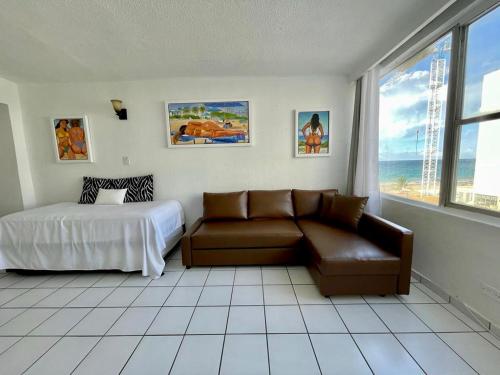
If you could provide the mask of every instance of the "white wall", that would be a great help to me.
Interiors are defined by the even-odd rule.
[[[24,208],[29,208],[35,206],[35,195],[32,182],[31,173],[24,130],[18,88],[16,84],[0,77],[0,102],[7,105],[9,109],[9,114],[11,126],[11,130],[14,143],[17,165],[17,173],[18,173],[23,204]],[[0,148],[0,160],[3,160],[3,154],[5,151]]]
[[[22,210],[23,206],[20,182],[17,167],[17,163],[11,123],[8,106],[0,102],[0,156],[1,160],[0,167],[0,216]]]
[[[177,79],[110,83],[46,84],[31,84],[19,85],[35,190],[39,205],[63,201],[77,201],[81,192],[82,176],[126,176],[153,173],[155,177],[155,193],[157,199],[173,198],[180,200],[186,211],[188,222],[192,222],[202,211],[200,194],[204,191],[226,191],[248,189],[309,188],[345,187],[348,149],[348,135],[351,119],[346,113],[351,100],[348,82],[344,77],[305,77],[283,78],[256,77],[252,78],[235,78]],[[255,143],[252,147],[242,147],[170,149],[166,147],[166,124],[164,106],[164,100],[227,99],[234,98],[251,100]],[[96,160],[95,164],[59,164],[55,162],[48,119],[51,114],[68,115],[82,113],[88,114]],[[319,108],[333,109],[333,152],[331,157],[308,159],[293,157],[294,109]],[[118,121],[109,100],[113,98],[122,99],[128,111],[129,121]],[[122,156],[129,156],[131,166],[122,166]]]
[[[500,290],[500,227],[496,225],[491,225],[447,214],[434,209],[428,209],[388,199],[382,199],[382,216],[414,231],[414,241],[413,268],[431,280],[448,293],[483,315],[498,327],[500,326],[500,304],[496,301],[481,292],[481,282]]]

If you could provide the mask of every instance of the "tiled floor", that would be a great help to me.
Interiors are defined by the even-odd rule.
[[[175,374],[380,374],[500,374],[500,341],[480,326],[423,285],[413,282],[409,296],[340,296],[325,298],[318,293],[307,270],[303,267],[222,267],[183,269],[178,250],[168,260],[164,276],[154,282],[138,274],[108,273],[62,274],[45,276],[21,276],[11,273],[0,273],[0,374]]]

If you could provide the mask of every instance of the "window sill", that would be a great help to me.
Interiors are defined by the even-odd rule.
[[[480,213],[449,207],[436,206],[426,203],[412,200],[384,193],[381,193],[381,200],[387,200],[392,201],[427,210],[439,213],[445,215],[451,216],[487,225],[498,228],[500,228],[500,218]]]

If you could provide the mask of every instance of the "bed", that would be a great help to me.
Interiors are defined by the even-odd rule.
[[[128,203],[121,205],[91,205],[72,203],[60,203],[11,214],[0,218],[0,269],[47,270],[110,270],[135,271],[142,270],[142,275],[154,278],[160,277],[165,267],[164,256],[179,242],[184,230],[184,214],[180,203],[174,200]]]

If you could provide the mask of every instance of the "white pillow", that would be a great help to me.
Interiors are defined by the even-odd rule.
[[[97,196],[95,202],[96,205],[123,205],[127,189],[104,189],[100,188]]]

